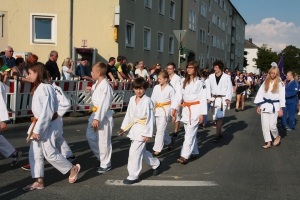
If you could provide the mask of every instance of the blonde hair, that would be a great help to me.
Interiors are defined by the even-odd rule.
[[[132,71],[134,66],[133,67],[133,63],[128,63],[127,65],[128,71]]]
[[[62,66],[70,66],[72,59],[68,57],[64,59]]]
[[[279,74],[279,70],[278,67],[274,67],[276,66],[272,67],[269,69],[268,74],[265,81],[265,89],[266,93],[269,89],[269,87],[271,82],[271,78],[270,75],[271,71],[275,71],[275,76],[276,76],[274,80],[274,84],[271,92],[273,93],[278,91],[279,89],[279,83],[281,82]]]
[[[95,63],[92,67],[92,68],[96,68],[102,75],[105,75],[107,71],[107,67],[105,63],[101,62],[99,62]]]

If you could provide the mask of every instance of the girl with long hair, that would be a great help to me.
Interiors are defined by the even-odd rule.
[[[283,84],[280,78],[278,67],[271,67],[265,80],[261,86],[254,101],[255,104],[257,104],[257,113],[261,115],[261,120],[262,128],[264,139],[266,144],[262,148],[266,149],[271,147],[272,138],[271,133],[274,138],[274,142],[273,145],[277,147],[280,143],[280,136],[278,132],[277,126],[277,118],[283,116],[283,109],[285,106],[285,89]]]
[[[34,86],[31,92],[32,98],[32,112],[34,116],[32,120],[32,124],[29,128],[27,142],[31,141],[30,145],[29,156],[30,167],[32,178],[36,179],[34,183],[23,188],[24,191],[30,191],[44,188],[44,156],[46,160],[63,174],[70,172],[69,183],[73,183],[77,180],[77,176],[80,170],[80,165],[78,164],[73,166],[68,160],[61,155],[55,145],[55,136],[60,133],[61,125],[58,116],[58,101],[53,87],[46,82],[47,76],[46,70],[44,64],[38,62],[29,66],[28,71],[28,77]]]
[[[172,102],[171,108],[173,109],[172,114],[172,121],[175,122],[176,120],[176,112],[178,111],[179,107],[183,107],[182,111],[182,115],[181,122],[184,122],[185,136],[183,146],[181,152],[181,157],[177,161],[182,164],[187,164],[188,160],[194,158],[199,154],[197,140],[197,134],[199,123],[203,123],[203,116],[207,114],[207,99],[206,88],[204,82],[200,78],[200,71],[198,62],[192,61],[187,64],[185,78],[179,90],[176,91],[175,98]]]

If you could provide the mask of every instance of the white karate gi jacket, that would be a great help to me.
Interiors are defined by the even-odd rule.
[[[257,104],[264,102],[264,98],[266,99],[275,100],[279,100],[279,102],[274,102],[272,106],[272,103],[264,103],[260,105],[261,112],[273,113],[273,106],[274,104],[275,112],[280,110],[281,107],[286,107],[285,104],[285,87],[283,83],[281,81],[279,84],[279,91],[272,93],[273,83],[270,83],[269,89],[266,93],[265,88],[265,81],[260,87],[255,98],[254,103]]]
[[[93,105],[98,107],[97,111],[92,113],[91,117],[89,118],[89,122],[91,125],[94,119],[95,119],[99,121],[99,129],[103,129],[104,124],[102,123],[101,123],[105,117],[110,121],[112,127],[113,125],[113,116],[112,118],[113,113],[110,109],[113,99],[113,91],[111,87],[106,79],[103,79],[96,88],[98,81],[95,82],[91,89],[91,92],[85,95],[91,95],[92,97],[92,101]]]
[[[181,101],[187,102],[191,102],[200,101],[200,104],[190,106],[191,114],[191,120],[193,121],[197,121],[198,123],[200,115],[207,115],[207,94],[206,87],[203,81],[198,77],[196,77],[191,83],[187,84],[186,85],[185,89],[183,89],[183,83],[184,79],[182,80],[181,85],[181,89],[178,91],[176,91],[174,101],[172,101],[171,108],[174,109],[178,110],[178,106],[183,102]],[[181,121],[184,123],[190,123],[189,115],[189,111],[188,107],[183,107],[182,112],[182,116]]]
[[[54,87],[58,101],[59,105],[58,110],[58,112],[57,112],[59,116],[63,117],[63,115],[67,112],[71,105],[70,101],[66,96],[61,88],[54,83],[51,85]]]
[[[207,94],[207,99],[210,100],[211,100],[211,91],[209,77],[207,77],[207,79],[205,81],[206,88]]]
[[[181,86],[181,78],[176,74],[174,74],[172,78],[173,79],[171,79],[169,84],[173,87],[175,91],[180,90]]]
[[[230,76],[224,73],[222,75],[218,84],[217,84],[215,76],[215,73],[214,73],[209,76],[210,89],[211,93],[211,101],[213,101],[215,100],[215,107],[221,107],[221,98],[216,98],[216,101],[215,98],[214,99],[213,95],[223,95],[226,97],[222,97],[223,102],[223,106],[227,105],[226,104],[226,100],[227,100],[231,101],[232,97],[233,89],[231,80]]]
[[[169,85],[168,85],[163,89],[165,90],[161,90],[161,85],[156,85],[153,90],[151,98],[154,104],[155,107],[156,103],[163,103],[171,101],[174,99],[175,95],[175,91],[173,87]],[[158,107],[154,110],[155,116],[164,116],[168,119],[166,120],[170,119],[171,113],[171,104],[169,105],[163,106],[163,109],[162,107]],[[165,109],[165,113],[164,111]]]
[[[54,113],[58,111],[58,101],[55,92],[54,88],[50,84],[40,83],[40,84],[36,89],[33,96],[32,101],[32,106],[31,106],[34,117],[38,119],[35,126],[33,130],[33,133],[38,134],[40,135],[40,139],[46,139],[47,137],[47,131],[48,129],[51,125],[51,121],[54,114]],[[29,126],[28,135],[30,131],[33,124],[32,123],[30,127]]]
[[[5,86],[1,81],[0,83],[0,94],[1,92],[0,99],[0,122],[6,121],[9,120],[8,111],[7,112],[6,102],[6,98],[7,98],[6,94],[6,90]]]
[[[153,109],[153,103],[151,99],[148,96],[144,95],[137,105],[135,101],[136,100],[136,96],[135,94],[132,98],[131,96],[128,106],[126,114],[121,126],[121,129],[123,129],[133,121],[134,123],[129,132],[127,136],[128,137],[132,140],[141,141],[143,141],[143,137],[152,137],[153,133],[153,129],[155,121]],[[147,118],[146,123],[146,125],[144,125],[137,123],[137,119],[138,120],[143,118]]]

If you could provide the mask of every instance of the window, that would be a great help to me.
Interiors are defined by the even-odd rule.
[[[225,23],[222,19],[222,30],[225,31]]]
[[[57,15],[55,14],[49,14],[35,13],[31,13],[30,16],[30,36],[31,38],[30,43],[54,44],[58,43],[57,42]]]
[[[223,2],[223,9],[225,13],[227,9],[227,6],[224,0]]]
[[[212,46],[215,47],[216,47],[216,42],[217,44],[216,37],[215,35],[214,35],[212,35]]]
[[[219,16],[217,16],[217,19],[218,27],[221,28],[221,20]]]
[[[169,36],[169,54],[174,54],[174,37],[173,36]]]
[[[146,8],[151,9],[152,9],[152,0],[144,0],[144,4]]]
[[[144,50],[150,50],[151,48],[151,29],[147,27],[144,27],[144,31],[143,46]]]
[[[209,12],[211,12],[211,0],[209,0]]]
[[[172,1],[170,3],[170,18],[174,20],[175,20],[175,3],[176,2]]]
[[[204,29],[200,29],[199,34],[199,38],[200,42],[205,43],[205,30]]]
[[[213,14],[212,21],[216,26],[217,24],[217,16],[214,12]]]
[[[200,68],[204,68],[204,56],[202,53],[201,56],[199,58]]]
[[[135,44],[135,24],[133,22],[127,21],[126,22],[125,37],[125,39],[126,47],[130,47],[133,48]]]
[[[158,44],[157,42],[158,46],[157,45],[158,49],[157,47],[158,52],[163,52],[163,48],[164,40],[163,35],[164,37],[163,33],[159,32],[158,33],[157,40]]]
[[[225,50],[225,48],[224,41],[222,39],[221,45],[221,49],[224,50]]]
[[[136,2],[136,0],[131,0],[132,2]]]
[[[205,5],[202,1],[201,5],[200,10],[201,15],[206,18],[206,11],[207,13],[206,8],[206,3]]]
[[[189,13],[189,29],[193,31],[195,31],[196,25],[196,13],[192,10],[190,10]]]
[[[159,0],[158,3],[158,10],[159,14],[164,15],[165,11],[165,0]]]
[[[208,27],[207,31],[208,29],[207,34],[210,35],[211,23],[212,22],[208,21]]]

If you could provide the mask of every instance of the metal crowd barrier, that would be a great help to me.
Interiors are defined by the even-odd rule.
[[[16,118],[27,117],[33,116],[31,109],[32,96],[29,94],[33,87],[33,83],[22,82],[15,80],[9,79],[5,84],[7,96],[7,106],[9,114],[9,118],[15,122]],[[65,94],[70,100],[71,104],[70,108],[67,112],[88,111],[93,107],[90,97],[85,96],[85,89],[88,85],[91,87],[93,83],[89,81],[79,80],[65,81],[67,80],[57,80],[53,82],[62,88]],[[114,92],[112,104],[111,109],[119,109],[122,111],[123,108],[128,106],[129,100],[134,94],[131,82],[118,82],[118,85],[113,87]],[[151,97],[152,92],[154,87],[156,83],[153,83],[146,91],[146,95]]]

